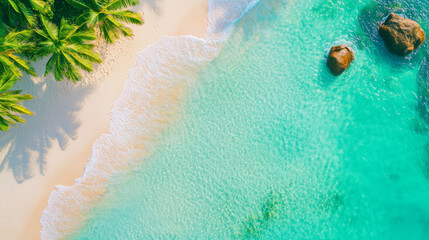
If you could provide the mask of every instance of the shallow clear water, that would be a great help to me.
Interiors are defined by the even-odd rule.
[[[84,219],[82,227],[71,235],[70,239],[248,239],[429,239],[429,178],[428,132],[425,120],[424,96],[425,68],[421,68],[427,54],[425,45],[406,59],[395,57],[388,53],[377,35],[376,26],[392,10],[418,20],[428,33],[429,2],[421,1],[372,1],[340,0],[262,1],[238,23],[231,38],[223,48],[222,53],[201,72],[195,85],[189,89],[180,120],[165,130],[157,150],[137,168],[116,176],[112,179],[104,197]],[[355,62],[341,77],[332,77],[325,66],[326,55],[332,45],[337,43],[348,43],[355,51]]]

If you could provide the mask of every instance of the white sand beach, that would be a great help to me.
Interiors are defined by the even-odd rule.
[[[109,113],[115,101],[120,95],[129,70],[133,66],[136,53],[163,36],[192,35],[198,37],[204,36],[207,26],[207,0],[141,0],[141,4],[133,10],[143,13],[144,26],[131,26],[135,36],[131,38],[123,38],[108,46],[100,40],[96,45],[103,58],[103,63],[95,67],[95,72],[85,74],[81,82],[74,84],[65,81],[57,83],[51,76],[26,78],[16,86],[35,97],[25,105],[34,112],[34,116],[27,117],[27,122],[0,135],[0,238],[9,240],[22,239],[40,239],[41,226],[39,222],[42,211],[46,208],[49,195],[56,185],[72,185],[75,179],[81,176],[89,158],[94,141],[103,134],[109,133],[110,117]],[[33,64],[39,76],[44,76],[44,61]]]

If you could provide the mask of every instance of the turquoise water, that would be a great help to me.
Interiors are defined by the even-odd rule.
[[[346,239],[429,239],[429,167],[427,113],[424,105],[427,96],[425,67],[426,45],[405,60],[388,53],[376,33],[376,25],[392,10],[418,20],[429,33],[428,16],[429,3],[422,1],[372,1],[340,0],[262,1],[237,24],[232,37],[223,48],[220,56],[201,71],[196,84],[189,88],[180,120],[164,131],[161,142],[152,156],[141,161],[141,165],[134,170],[116,176],[112,179],[104,197],[83,220],[82,227],[68,237],[72,239]],[[347,43],[355,50],[355,62],[341,77],[332,77],[325,65],[326,56],[332,44]]]

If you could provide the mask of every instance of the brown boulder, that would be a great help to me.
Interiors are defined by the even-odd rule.
[[[384,23],[380,26],[379,31],[380,35],[384,41],[388,49],[393,53],[400,56],[404,56],[410,53],[423,43],[425,36],[425,32],[423,31],[418,23],[410,19],[404,18],[396,14],[391,13]]]
[[[328,59],[327,64],[332,73],[336,76],[340,75],[342,73],[348,68],[349,64],[353,61],[354,57],[352,49],[348,46],[344,45],[338,45],[340,46],[336,46],[332,47],[331,51],[330,51]]]

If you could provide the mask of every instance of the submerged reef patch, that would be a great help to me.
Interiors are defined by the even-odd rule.
[[[235,235],[240,238],[259,237],[262,233],[262,232],[268,228],[271,221],[277,219],[281,217],[281,208],[285,206],[287,202],[283,192],[273,190],[268,193],[266,198],[263,201],[263,203],[259,211],[249,214],[242,223],[239,232]]]

